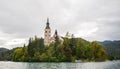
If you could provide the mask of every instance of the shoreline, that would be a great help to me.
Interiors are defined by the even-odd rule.
[[[105,61],[88,61],[76,62],[26,62],[14,61],[0,61],[1,62],[14,62],[27,63],[86,63],[91,62],[89,63],[96,62],[111,62],[116,61],[120,61],[120,60],[107,60]]]

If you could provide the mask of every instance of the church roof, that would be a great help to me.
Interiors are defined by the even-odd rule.
[[[49,24],[49,18],[47,18],[46,29],[50,29]]]

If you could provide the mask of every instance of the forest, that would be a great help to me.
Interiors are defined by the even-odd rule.
[[[42,38],[38,38],[36,35],[34,38],[30,38],[29,41],[28,45],[23,44],[25,45],[24,46],[20,48],[15,49],[13,52],[12,57],[12,61],[29,62],[75,62],[76,60],[87,61],[104,61],[108,59],[106,50],[105,50],[104,46],[100,43],[96,41],[90,42],[85,40],[81,38],[76,38],[72,37],[70,38],[66,36],[62,38],[65,40],[62,41],[58,40],[60,39],[56,37],[55,42],[53,42],[48,46],[44,46],[44,39]]]

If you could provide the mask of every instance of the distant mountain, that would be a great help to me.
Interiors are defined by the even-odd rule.
[[[100,43],[104,44],[108,44],[113,45],[113,44],[120,45],[120,40],[110,41],[111,40],[107,40]]]
[[[0,53],[6,52],[10,50],[5,48],[0,48]]]
[[[12,55],[14,51],[15,50],[19,48],[22,48],[20,47],[16,47],[18,48],[14,48],[10,50],[5,48],[0,48],[0,61],[8,61],[12,60]]]
[[[112,41],[107,41],[109,40],[101,42],[99,43],[102,43],[104,45],[107,51],[109,57],[117,59],[120,59],[120,40]]]

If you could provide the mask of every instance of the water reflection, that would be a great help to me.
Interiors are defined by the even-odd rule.
[[[28,63],[27,68],[28,69],[62,69],[62,67],[61,63]]]
[[[120,69],[120,61],[109,61],[107,62],[92,62],[78,63],[30,63],[16,62],[0,62],[0,69]]]

